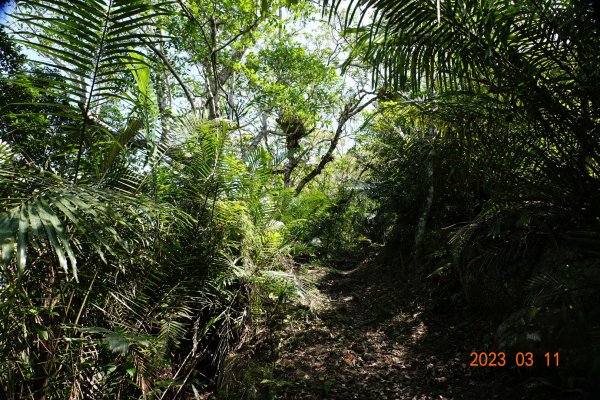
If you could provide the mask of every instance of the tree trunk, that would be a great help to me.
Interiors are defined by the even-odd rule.
[[[172,115],[172,101],[170,88],[167,75],[165,71],[162,68],[159,73],[157,89],[157,100],[159,111],[159,115],[161,126],[161,138],[160,142],[164,144],[167,141],[170,128],[170,119]],[[164,54],[164,46],[162,38],[159,44],[159,49],[162,54]]]
[[[428,154],[427,165],[427,179],[428,189],[426,198],[417,224],[412,265],[417,268],[422,253],[423,241],[426,230],[426,227],[434,197],[434,178],[433,180],[434,171],[435,141],[437,134],[437,130],[432,122],[430,122],[428,136],[429,142],[431,147]]]

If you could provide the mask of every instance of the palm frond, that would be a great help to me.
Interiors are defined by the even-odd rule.
[[[6,266],[13,262],[17,265],[19,274],[23,272],[28,263],[27,258],[28,253],[32,248],[41,253],[47,250],[51,250],[65,273],[77,279],[77,251],[83,242],[91,245],[100,257],[105,260],[105,253],[115,254],[117,248],[128,250],[135,243],[142,246],[147,239],[141,227],[153,225],[152,215],[157,212],[159,206],[146,201],[143,197],[132,195],[122,190],[80,184],[74,185],[49,171],[41,171],[27,167],[16,167],[6,161],[0,165],[0,184],[12,188],[7,197],[0,199],[0,237],[2,262]],[[8,151],[0,147],[0,159],[6,160]],[[121,234],[124,229],[132,233],[126,241]]]
[[[438,3],[433,1],[387,0],[370,0],[365,2],[351,1],[346,14],[346,26],[357,35],[357,44],[351,57],[365,57],[374,67],[374,81],[384,86],[403,88],[407,85],[417,92],[424,88],[438,92],[489,85],[499,74],[493,74],[502,71],[516,77],[528,67],[529,73],[541,79],[541,86],[552,85],[569,80],[577,80],[578,68],[573,61],[594,46],[595,27],[590,14],[592,10],[578,7],[571,2],[543,0],[516,3],[504,0],[444,0]],[[354,29],[356,14],[371,22]],[[341,1],[326,2],[332,12],[340,7]],[[509,81],[495,81],[497,87],[511,85]]]
[[[149,99],[146,58],[141,43],[154,43],[161,38],[151,27],[155,17],[168,13],[166,7],[170,2],[155,2],[143,0],[78,0],[72,1],[39,0],[19,2],[15,18],[17,28],[14,33],[18,41],[39,54],[39,58],[32,62],[51,68],[45,70],[44,77],[35,81],[21,81],[26,85],[34,86],[36,90],[63,100],[63,104],[53,104],[54,113],[70,117],[74,126],[65,127],[78,135],[79,139],[74,175],[77,181],[85,144],[93,138],[93,131],[99,129],[114,135],[118,130],[103,122],[99,116],[99,109],[110,101],[124,102],[126,108],[136,107],[137,96],[128,95],[127,90],[141,92]],[[127,75],[132,70],[138,87],[133,87]]]

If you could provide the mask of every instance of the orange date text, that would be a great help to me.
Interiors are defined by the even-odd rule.
[[[474,351],[470,353],[470,361],[469,366],[474,367],[504,367],[508,366],[527,367],[539,366],[552,367],[558,367],[560,362],[559,352],[552,353],[548,352],[543,354],[543,357],[536,356],[531,352],[518,352],[514,354],[507,354],[504,352],[476,352]]]

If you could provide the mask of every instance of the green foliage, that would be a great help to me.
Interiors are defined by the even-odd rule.
[[[309,126],[314,126],[316,118],[322,117],[324,113],[330,112],[335,104],[336,97],[339,93],[339,79],[334,68],[326,64],[322,58],[317,54],[308,53],[304,47],[285,38],[270,44],[269,48],[260,50],[257,54],[249,54],[244,65],[245,72],[249,79],[253,89],[257,91],[256,101],[260,102],[265,109],[277,108],[280,118],[299,119]]]
[[[17,72],[21,65],[24,63],[25,59],[23,55],[19,53],[18,49],[10,39],[5,30],[4,26],[0,25],[0,71],[2,71],[2,76]]]
[[[373,67],[373,81],[383,99],[366,136],[365,162],[370,166],[371,196],[380,206],[376,237],[411,258],[412,271],[448,281],[458,280],[467,301],[474,308],[497,313],[509,326],[532,301],[542,310],[536,328],[550,333],[546,343],[591,355],[598,341],[584,334],[597,326],[597,307],[590,306],[592,293],[597,294],[596,253],[589,251],[599,229],[598,129],[599,125],[597,52],[598,42],[597,10],[587,3],[567,1],[451,1],[427,2],[385,1],[351,2],[346,21],[348,31],[357,41],[347,64],[362,62]],[[565,385],[569,374],[587,378],[585,370],[571,370],[553,381]],[[564,233],[570,231],[586,232],[579,242]],[[574,307],[560,318],[553,314],[559,307]],[[593,365],[589,356],[577,361],[589,368]],[[576,330],[557,328],[560,324],[580,327]],[[332,13],[340,7],[340,1],[333,1]],[[521,340],[514,331],[514,342]]]
[[[539,193],[546,194],[542,186],[548,184],[567,192],[547,194],[564,204],[585,204],[598,187],[598,105],[596,100],[597,72],[593,72],[596,61],[592,49],[597,47],[597,27],[590,8],[581,3],[545,1],[512,3],[507,1],[441,1],[441,18],[436,22],[436,4],[424,2],[381,2],[369,2],[379,11],[373,23],[359,31],[357,55],[380,67],[377,71],[383,71],[380,83],[383,90],[403,90],[409,86],[415,98],[425,91],[432,103],[426,112],[435,112],[456,127],[459,138],[476,145],[479,140],[490,142],[499,134],[507,140],[505,153],[500,153],[507,163],[515,163],[502,168],[543,183],[527,182]],[[478,131],[472,124],[483,126]],[[524,175],[520,169],[528,167]],[[579,43],[574,48],[568,43]]]
[[[457,0],[433,2],[379,0],[349,3],[345,40],[330,44],[324,35],[298,41],[295,23],[307,23],[311,5],[304,1],[264,1],[40,0],[19,2],[8,33],[0,29],[0,360],[0,398],[200,398],[199,390],[212,389],[229,372],[228,355],[273,321],[290,300],[308,295],[311,283],[299,278],[298,265],[314,257],[335,258],[379,241],[401,254],[421,276],[455,279],[468,303],[505,314],[531,306],[537,319],[556,321],[556,309],[566,308],[566,321],[587,331],[600,314],[592,304],[598,290],[597,258],[600,202],[598,24],[587,4],[568,1]],[[244,378],[270,390],[280,385],[265,370]],[[366,90],[359,71],[371,68],[376,91]],[[346,77],[339,77],[337,58],[347,50]],[[373,103],[360,128],[352,118]],[[580,336],[585,355],[594,337]],[[363,136],[346,139],[357,128]]]
[[[0,239],[3,243],[1,252],[4,267],[15,261],[20,275],[25,270],[27,262],[27,253],[33,251],[44,254],[45,244],[49,244],[65,274],[70,274],[77,280],[77,270],[74,246],[80,247],[80,240],[85,239],[93,246],[100,258],[106,261],[104,253],[115,254],[114,245],[130,250],[132,246],[143,244],[143,237],[130,237],[126,243],[118,232],[124,230],[135,233],[140,226],[149,225],[155,207],[143,199],[120,191],[86,185],[72,185],[52,173],[25,167],[15,167],[7,145],[1,145],[0,150],[3,162],[0,171],[0,183],[11,190],[5,194],[0,206],[2,210],[1,223],[3,230]]]
[[[85,154],[101,141],[115,140],[119,133],[118,126],[111,126],[98,118],[98,112],[112,102],[118,101],[128,103],[127,107],[148,106],[147,102],[140,104],[137,100],[136,91],[149,100],[146,83],[142,81],[147,63],[144,54],[140,49],[140,43],[158,41],[159,35],[147,32],[152,20],[158,16],[166,13],[165,3],[155,5],[147,1],[118,1],[102,2],[81,0],[76,2],[34,2],[20,3],[16,17],[18,41],[39,53],[40,57],[34,64],[48,68],[39,70],[35,79],[24,77],[15,82],[20,85],[60,101],[51,101],[47,111],[50,115],[61,117],[60,131],[68,134],[72,140],[69,157],[74,161],[69,172],[75,181],[79,179],[79,174]],[[131,75],[126,72],[133,70],[137,87],[132,84]],[[129,115],[132,120],[135,107]]]
[[[274,178],[272,157],[260,146],[241,158],[232,140],[231,125],[220,120],[207,121],[192,115],[172,120],[160,143],[154,143],[159,93],[155,88],[161,62],[147,55],[145,46],[166,39],[153,28],[168,13],[173,12],[172,3],[132,2],[39,2],[20,3],[17,19],[19,42],[41,53],[37,61],[22,65],[11,39],[2,37],[9,77],[1,83],[10,90],[1,96],[3,112],[0,147],[0,224],[1,286],[0,362],[6,367],[0,373],[0,393],[7,398],[181,398],[211,385],[227,354],[244,339],[251,323],[262,323],[274,314],[268,310],[306,292],[306,284],[297,278],[284,246],[283,235],[274,219],[278,180]]]
[[[368,217],[374,210],[375,204],[367,194],[366,188],[359,179],[360,178],[355,161],[350,155],[333,163],[333,167],[323,174],[309,189],[296,196],[291,190],[279,192],[279,214],[277,218],[283,223],[284,237],[284,242],[293,248],[293,253],[299,256],[340,256],[361,248],[364,244],[369,229],[366,222]]]

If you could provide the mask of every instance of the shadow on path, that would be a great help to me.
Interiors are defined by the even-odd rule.
[[[390,278],[394,273],[374,260],[367,260],[355,266],[314,272],[323,303],[315,316],[288,322],[277,338],[279,345],[273,378],[277,385],[274,398],[287,399],[416,399],[512,399],[510,378],[505,371],[470,367],[470,351],[477,350],[467,338],[473,336],[468,324],[458,317],[434,311],[425,294],[399,279]]]

